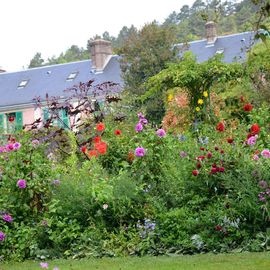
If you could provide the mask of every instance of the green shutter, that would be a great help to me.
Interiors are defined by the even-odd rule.
[[[3,131],[4,129],[4,114],[0,114],[0,130]]]
[[[15,125],[16,125],[15,129],[18,130],[22,130],[23,126],[23,113],[21,112],[16,112],[15,121],[16,121]]]
[[[62,121],[59,120],[59,127],[66,128],[66,129],[70,127],[69,117],[66,110],[65,109],[61,109],[59,113],[59,117],[60,117]]]
[[[43,111],[43,121],[44,123],[48,120],[50,116],[49,113],[48,108],[44,108]]]

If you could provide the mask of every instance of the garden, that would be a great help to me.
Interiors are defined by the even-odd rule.
[[[116,85],[110,82],[97,86],[91,81],[72,87],[69,98],[62,100],[47,96],[45,100],[49,115],[42,128],[38,128],[40,119],[28,126],[24,130],[2,139],[0,149],[0,260],[5,262],[31,260],[37,261],[41,268],[48,269],[48,260],[69,259],[76,260],[86,258],[156,256],[161,255],[176,256],[182,254],[260,252],[270,250],[270,135],[269,86],[270,56],[268,47],[263,44],[255,46],[246,63],[224,64],[219,56],[199,64],[192,55],[186,54],[181,61],[170,65],[145,83],[145,94],[132,103],[128,95],[115,93]],[[63,123],[60,127],[55,125],[60,110],[65,110],[71,119],[70,128]],[[43,100],[36,97],[36,106],[44,106]],[[150,107],[160,101],[160,110]],[[95,102],[88,95],[94,93]]]

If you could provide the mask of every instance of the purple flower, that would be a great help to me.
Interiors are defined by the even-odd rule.
[[[266,181],[262,180],[260,181],[259,182],[259,186],[262,188],[267,188],[268,185]]]
[[[144,118],[144,116],[140,111],[137,116],[139,117],[137,118],[141,118],[139,119]]]
[[[253,155],[253,160],[255,160],[255,161],[259,160],[259,156],[257,155]]]
[[[8,214],[3,214],[2,217],[3,220],[7,222],[11,223],[13,220],[12,216]]]
[[[40,267],[44,269],[48,269],[48,267],[49,267],[47,262],[41,262],[40,265]]]
[[[257,137],[258,136],[250,136],[252,137],[248,138],[247,143],[249,145],[254,145],[256,143]]]
[[[137,149],[136,147],[135,154],[137,157],[141,157],[145,155],[145,149],[142,147],[138,147]]]
[[[268,149],[264,149],[261,153],[261,155],[265,158],[270,158],[270,151]]]
[[[183,151],[180,152],[180,157],[184,158],[185,157],[187,156],[187,153]]]
[[[27,183],[26,180],[22,179],[19,179],[17,182],[17,186],[21,189],[27,188],[26,187]]]
[[[14,149],[16,150],[20,149],[21,145],[19,142],[15,142],[13,145]]]
[[[135,128],[136,132],[141,132],[143,129],[143,125],[139,122],[136,126]]]
[[[0,231],[0,241],[3,241],[5,239],[6,235],[4,232]]]
[[[141,124],[146,125],[148,124],[148,120],[145,118],[141,118],[139,121]]]
[[[0,153],[6,152],[6,148],[1,146],[0,149]]]
[[[59,186],[61,184],[60,180],[56,179],[57,180],[53,180],[52,184],[56,186]]]
[[[158,135],[156,136],[162,137],[166,136],[166,133],[164,129],[158,129],[156,133]]]
[[[39,143],[39,140],[35,139],[33,140],[32,141],[32,145],[35,146],[39,145],[40,141]]]

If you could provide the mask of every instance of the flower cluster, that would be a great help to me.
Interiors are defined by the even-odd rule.
[[[21,144],[19,142],[16,142],[12,143],[8,143],[8,144],[4,146],[0,146],[0,153],[10,152],[12,151],[19,150],[21,148]]]
[[[204,103],[204,98],[207,98],[208,97],[208,93],[209,92],[205,91],[204,90],[202,98],[199,98],[197,101],[198,106],[194,109],[198,112],[201,110],[201,107]]]
[[[143,130],[144,126],[148,124],[148,121],[141,112],[139,113],[138,114],[139,122],[136,124],[135,129],[136,132],[141,132]]]

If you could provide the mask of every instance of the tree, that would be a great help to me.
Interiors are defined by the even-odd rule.
[[[28,68],[33,68],[42,66],[44,64],[44,60],[41,56],[41,53],[39,52],[37,52],[34,57],[30,60],[30,62],[28,66]]]

